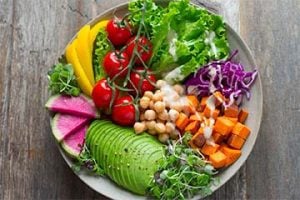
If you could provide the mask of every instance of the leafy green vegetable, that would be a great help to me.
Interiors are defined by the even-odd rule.
[[[155,174],[155,179],[152,183],[149,193],[156,198],[161,199],[181,199],[190,198],[197,194],[201,194],[203,196],[209,195],[211,192],[210,188],[215,180],[212,176],[216,173],[211,165],[207,163],[204,158],[202,158],[200,153],[192,149],[188,146],[188,142],[191,138],[191,135],[189,133],[185,133],[185,134],[181,141],[171,141],[168,147],[166,158],[161,164],[161,170]]]
[[[60,62],[52,67],[52,69],[48,72],[49,86],[49,90],[54,94],[60,93],[74,96],[78,96],[80,94],[80,90],[77,84],[76,77],[75,77],[73,68],[71,64],[67,64]]]
[[[151,0],[137,0],[131,2],[129,5],[129,9],[130,13],[129,18],[132,24],[135,26],[141,22],[142,12],[145,12],[145,24],[149,28],[153,45],[153,55],[150,62],[151,69],[160,74],[164,74],[179,67],[180,69],[175,76],[174,72],[170,81],[177,82],[181,81],[195,71],[212,60],[222,59],[227,57],[229,53],[229,47],[226,36],[225,25],[221,17],[210,13],[207,10],[191,5],[188,0],[171,1],[165,9],[158,6]]]
[[[134,0],[130,2],[128,7],[130,14],[128,17],[130,23],[133,27],[137,27],[141,24],[143,24],[144,27],[142,32],[141,33],[142,35],[146,35],[150,38],[152,38],[152,36],[156,34],[156,27],[159,26],[163,10],[161,6],[156,5],[152,0]],[[143,17],[143,23],[142,23],[141,23],[142,19]]]
[[[95,46],[93,56],[93,65],[95,77],[96,82],[97,81],[107,76],[106,75],[102,62],[103,63],[104,56],[111,50],[112,50],[112,46],[110,42],[107,37],[107,33],[105,29],[106,28],[101,28],[98,33],[95,42]]]
[[[80,168],[84,168],[86,169],[93,174],[97,175],[102,176],[104,175],[104,171],[97,163],[93,157],[92,157],[90,152],[86,145],[84,145],[82,151],[77,159],[76,163],[72,166],[72,169],[76,172],[78,172],[82,169]]]

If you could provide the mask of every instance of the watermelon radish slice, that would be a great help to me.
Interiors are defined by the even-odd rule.
[[[68,136],[73,134],[77,132],[77,131],[88,123],[90,119],[85,117],[81,117],[72,115],[64,114],[57,113],[54,117],[51,122],[51,126],[53,134],[57,140],[59,142],[60,142]]]
[[[91,118],[99,118],[100,115],[95,106],[93,101],[89,98],[82,94],[76,97],[72,96],[60,95],[55,95],[50,97],[45,106],[51,111],[56,112],[84,117]]]
[[[87,132],[88,126],[86,125],[78,130],[78,131],[73,134],[68,136],[62,141],[61,145],[64,150],[72,157],[78,157],[81,151],[84,144],[86,132]]]

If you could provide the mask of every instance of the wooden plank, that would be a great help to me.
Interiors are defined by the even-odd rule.
[[[300,26],[299,22],[300,16],[300,4],[299,0],[278,1],[265,0],[267,1],[254,0],[252,1],[241,1],[241,31],[242,35],[252,51],[256,60],[262,78],[264,99],[264,104],[263,119],[259,135],[254,149],[247,163],[247,197],[250,199],[299,199],[300,195],[299,185],[300,177],[300,156],[298,155],[300,147],[300,137],[299,132],[300,106],[299,102],[300,96],[300,81],[299,77],[300,49],[299,45],[300,41]]]

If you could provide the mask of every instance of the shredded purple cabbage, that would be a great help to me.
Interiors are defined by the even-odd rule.
[[[254,82],[258,73],[257,69],[251,72],[246,72],[242,64],[232,61],[233,57],[237,55],[238,51],[236,50],[229,59],[220,61],[216,61],[212,62],[205,66],[201,68],[194,74],[187,78],[185,82],[186,89],[188,94],[194,94],[200,97],[207,96],[211,94],[216,91],[220,91],[225,97],[230,99],[230,106],[234,101],[239,105],[242,101],[243,95],[246,95],[247,99],[250,100],[250,87]]]

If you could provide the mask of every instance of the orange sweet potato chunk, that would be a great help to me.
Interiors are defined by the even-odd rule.
[[[217,132],[213,132],[212,136],[214,140],[215,143],[220,144],[221,144],[224,138],[225,137],[221,134]]]
[[[192,146],[194,149],[193,145],[194,146],[198,148],[200,148],[205,144],[206,140],[203,134],[203,132],[202,134],[199,130],[192,138],[190,141],[190,145],[192,143],[191,147]]]
[[[220,147],[220,145],[216,144],[213,146],[214,145],[205,144],[204,145],[201,149],[201,151],[203,154],[208,156],[216,152]]]
[[[203,112],[203,115],[208,118],[212,117],[213,118],[215,119],[219,116],[220,112],[218,109],[215,109],[212,113],[209,107],[207,106],[206,106]]]
[[[223,146],[223,147],[220,148],[220,152],[221,150],[226,156],[227,157],[226,160],[225,166],[228,166],[235,162],[241,155],[241,150],[238,150]]]
[[[225,136],[226,136],[230,133],[231,133],[232,130],[235,124],[231,121],[228,119],[224,117],[218,117],[215,124],[214,129],[214,131],[219,133]]]
[[[232,131],[233,134],[237,135],[246,140],[250,133],[250,129],[246,126],[238,122],[234,127]]]
[[[192,121],[192,122],[188,124],[185,128],[185,131],[189,131],[191,134],[195,134],[199,128],[200,124],[200,122],[198,121]]]
[[[189,119],[188,119],[187,115],[183,114],[185,113],[180,113],[178,118],[175,123],[177,128],[181,131],[183,131],[188,124],[189,123]]]
[[[238,121],[242,123],[244,123],[247,118],[249,113],[248,112],[246,109],[241,109],[238,116]]]
[[[225,108],[224,112],[224,116],[228,117],[237,118],[239,113],[238,106],[234,104],[233,104],[230,106]]]
[[[217,106],[221,105],[225,100],[225,98],[220,91],[216,91],[218,92],[214,92],[213,94],[216,100],[215,103],[216,107]]]
[[[225,166],[227,157],[223,152],[219,151],[218,151],[214,153],[209,156],[209,161],[211,161],[211,162],[215,169],[216,168],[221,168]]]
[[[234,134],[232,134],[229,138],[227,142],[228,145],[233,148],[237,149],[241,149],[245,142],[245,140],[239,136]]]
[[[196,112],[196,113],[190,116],[190,120],[193,121],[201,121],[199,122],[203,121],[203,114],[199,112]]]
[[[208,97],[202,97],[201,101],[200,102],[200,111],[203,111],[206,106],[207,101]]]

